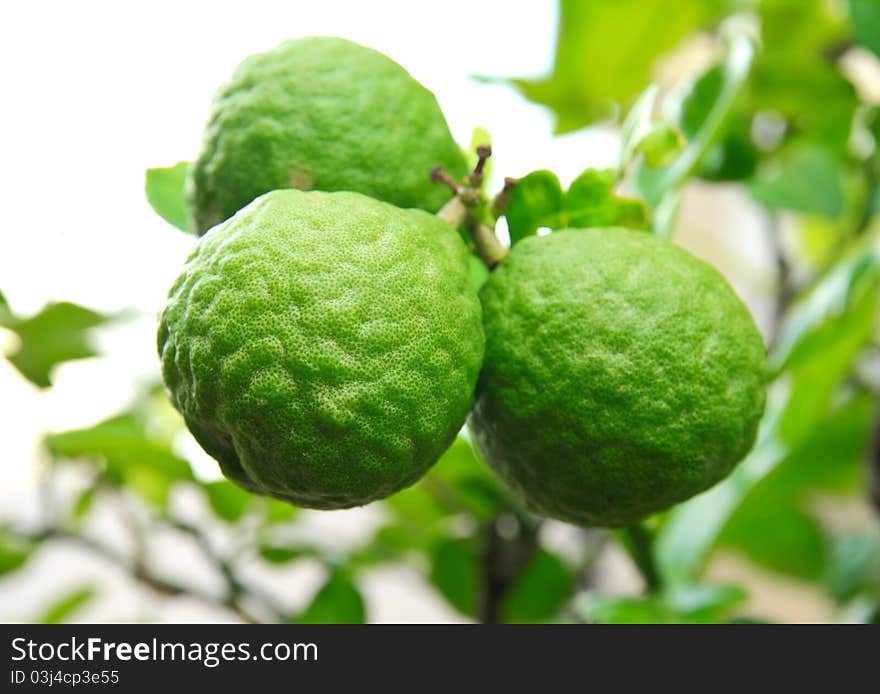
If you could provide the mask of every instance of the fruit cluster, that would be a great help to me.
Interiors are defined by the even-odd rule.
[[[226,476],[246,489],[316,509],[346,508],[381,499],[417,481],[446,449],[465,423],[490,467],[537,512],[580,525],[622,526],[701,492],[725,477],[753,445],[764,404],[764,347],[750,314],[717,271],[679,248],[646,232],[612,228],[568,229],[525,239],[488,259],[484,250],[492,215],[479,187],[486,150],[471,175],[433,95],[390,58],[342,39],[308,37],[248,58],[216,96],[201,155],[190,168],[187,192],[192,231],[202,235],[161,314],[158,343],[167,391],[196,439],[219,463]],[[478,291],[470,267],[475,249],[493,271]]]

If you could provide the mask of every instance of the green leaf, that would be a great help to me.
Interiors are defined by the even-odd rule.
[[[748,99],[752,112],[765,111],[780,115],[786,121],[788,132],[823,145],[837,155],[845,155],[858,100],[853,86],[843,75],[834,61],[828,58],[828,50],[850,38],[845,16],[838,4],[820,0],[764,0],[759,5],[762,39],[762,51],[749,88]]]
[[[539,548],[504,596],[502,608],[503,620],[508,623],[534,623],[550,621],[557,614],[569,597],[573,588],[573,576],[566,564],[557,556]]]
[[[293,622],[301,624],[361,624],[365,622],[366,614],[365,606],[362,596],[349,576],[343,570],[335,570],[316,594],[306,609]]]
[[[742,604],[747,596],[742,588],[732,585],[691,584],[672,586],[663,593],[662,600],[671,609],[678,614],[686,616],[690,621],[705,622],[713,622],[721,619],[733,609]]]
[[[762,204],[772,209],[786,209],[833,217],[838,216],[844,208],[843,175],[841,163],[835,155],[824,147],[800,141],[784,149],[776,156],[760,165],[749,188],[754,198]]]
[[[539,170],[522,177],[512,189],[505,214],[508,224],[511,245],[535,233],[540,226],[549,226],[543,221],[552,219],[563,206],[564,195],[558,178],[551,171]]]
[[[87,488],[81,493],[77,497],[72,507],[71,512],[73,520],[78,522],[86,517],[93,506],[98,490],[98,485],[92,485]]]
[[[183,231],[190,232],[185,194],[185,184],[189,162],[180,162],[172,167],[148,169],[146,173],[145,186],[146,196],[151,206],[157,214],[174,226]]]
[[[618,167],[619,175],[626,168],[636,154],[639,144],[651,128],[652,115],[659,90],[659,85],[652,83],[641,93],[628,113],[621,126],[621,133],[620,156]]]
[[[821,280],[799,299],[786,315],[770,357],[770,368],[777,372],[811,359],[828,361],[833,348],[844,361],[849,361],[871,336],[877,299],[877,290],[880,285],[880,238],[873,236],[860,243],[843,256],[841,260],[823,276]]]
[[[136,491],[146,500],[159,506],[165,506],[170,488],[177,482],[183,480],[192,481],[193,477],[187,461],[174,454],[167,443],[158,441],[149,435],[143,423],[133,413],[126,413],[104,421],[91,427],[48,435],[44,440],[44,445],[53,456],[67,459],[88,460],[101,464],[108,480],[123,484]]]
[[[272,564],[285,564],[306,557],[313,557],[320,556],[321,552],[314,547],[309,545],[292,545],[262,544],[259,548],[259,554],[263,559]]]
[[[626,104],[636,97],[650,78],[652,68],[657,58],[673,49],[690,33],[705,26],[720,16],[724,3],[707,0],[678,0],[673,8],[663,0],[561,0],[555,60],[552,75],[542,79],[517,79],[511,80],[528,99],[550,107],[556,114],[556,133],[572,131],[597,121],[612,118],[617,112],[619,104]]]
[[[721,181],[746,179],[752,175],[757,164],[758,154],[750,136],[750,116],[742,107],[742,96],[731,107],[730,112],[719,130],[715,144],[710,145],[703,156],[697,175],[708,180]],[[715,65],[698,77],[684,97],[679,108],[679,127],[688,138],[694,138],[704,126],[725,87],[725,72],[722,65]]]
[[[264,514],[266,523],[271,524],[283,524],[288,523],[296,517],[299,513],[299,509],[291,504],[277,499],[267,497],[260,500],[264,508]]]
[[[43,389],[51,385],[51,373],[55,366],[63,362],[92,357],[98,355],[90,340],[90,330],[108,322],[114,318],[68,302],[50,303],[37,314],[28,318],[20,318],[11,313],[5,300],[0,295],[0,325],[17,335],[21,343],[7,358],[25,378]]]
[[[588,169],[578,176],[572,183],[566,195],[563,208],[559,220],[550,228],[582,228],[612,226],[619,226],[637,229],[647,229],[647,208],[643,200],[615,196],[613,189],[617,181],[616,172],[610,169],[604,170]]]
[[[842,603],[864,593],[880,595],[880,533],[873,532],[842,535],[832,539],[828,572],[825,579],[829,592],[835,600]]]
[[[35,550],[38,545],[27,539],[5,528],[0,527],[0,577],[4,574],[12,572],[24,566]]]
[[[506,213],[512,244],[530,235],[534,235],[541,226],[555,230],[570,228],[583,228],[603,226],[622,226],[639,229],[647,228],[647,208],[642,200],[618,197],[614,192],[618,172],[611,169],[603,170],[587,169],[573,181],[567,193],[563,193],[557,177],[549,171],[535,171],[522,178],[512,190],[510,201]]]
[[[95,598],[97,591],[93,586],[84,586],[69,591],[51,603],[34,621],[38,623],[51,624],[57,624],[67,622],[78,611]]]
[[[460,435],[420,482],[388,498],[386,503],[398,522],[404,523],[417,535],[421,536],[449,514],[465,512],[480,520],[490,520],[507,501],[509,496],[492,475],[485,463],[478,459],[469,441]]]
[[[722,533],[720,541],[741,551],[750,559],[772,570],[806,580],[816,580],[824,574],[827,562],[827,548],[824,535],[815,521],[802,511],[786,504],[784,499],[775,498],[771,493],[757,503],[750,500],[736,511]]]
[[[849,0],[849,13],[853,31],[856,42],[867,48],[880,58],[880,0]]]
[[[441,538],[431,550],[431,563],[430,580],[442,595],[459,611],[467,615],[474,615],[477,611],[480,588],[480,575],[478,558],[479,550],[478,543],[473,539]]]
[[[646,165],[651,168],[661,168],[670,165],[681,153],[686,145],[686,139],[681,131],[676,127],[666,124],[656,124],[648,131],[638,144],[637,148],[639,152],[643,154]]]
[[[700,114],[699,125],[691,131],[687,145],[671,165],[656,170],[643,165],[636,173],[637,186],[640,193],[656,211],[654,218],[654,232],[663,237],[670,235],[680,188],[703,164],[708,154],[721,138],[738,102],[742,95],[753,64],[756,51],[754,40],[745,30],[730,31],[724,58],[718,68],[718,79],[717,92],[707,112]]]
[[[861,493],[863,486],[863,465],[865,452],[868,446],[876,408],[869,392],[858,392],[847,398],[835,397],[835,405],[824,419],[813,424],[799,447],[762,484],[772,487],[776,496],[791,504],[800,505],[811,491],[819,490],[826,493],[855,495]]]
[[[239,520],[253,501],[254,497],[239,487],[229,482],[220,480],[200,485],[205,492],[210,508],[217,517],[230,523]]]
[[[576,603],[576,612],[587,621],[596,623],[617,624],[662,623],[715,623],[724,620],[731,610],[741,604],[746,596],[743,590],[735,586],[698,585],[678,585],[660,594],[635,597],[603,596],[592,592]]]

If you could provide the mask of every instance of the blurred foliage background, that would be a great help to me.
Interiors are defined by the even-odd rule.
[[[880,0],[561,0],[555,63],[545,78],[478,77],[507,84],[554,113],[559,134],[592,127],[619,129],[621,154],[617,168],[586,171],[565,191],[551,170],[530,172],[513,190],[505,219],[511,243],[547,227],[618,223],[674,238],[687,190],[719,187],[750,199],[775,267],[773,323],[767,336],[772,372],[769,402],[756,447],[730,477],[712,490],[626,532],[571,528],[532,516],[494,480],[463,434],[422,481],[376,506],[376,518],[357,543],[343,549],[301,529],[305,514],[281,502],[255,497],[224,481],[202,481],[175,443],[186,432],[158,385],[146,386],[130,407],[89,428],[51,433],[44,438],[39,517],[26,519],[3,516],[0,532],[0,588],[49,543],[65,543],[102,559],[168,599],[184,596],[218,608],[218,618],[252,621],[361,622],[370,619],[360,585],[364,572],[405,564],[462,618],[486,622],[723,622],[768,620],[754,599],[764,580],[783,578],[826,598],[837,621],[880,622],[880,455],[878,450],[880,230],[877,225],[880,122]],[[105,315],[71,303],[53,303],[35,315],[21,316],[0,296],[0,326],[17,339],[5,358],[37,388],[50,388],[55,365],[94,356],[92,334],[126,315]],[[293,597],[250,580],[254,564],[277,568],[300,562],[321,565],[324,577],[313,594]],[[147,196],[158,214],[182,226],[181,187],[186,164],[147,173]],[[54,622],[76,619],[82,607],[101,597],[92,584],[76,584],[37,614],[2,614],[2,618]],[[161,566],[155,543],[170,534],[192,545],[208,568],[203,581],[192,580],[185,566]],[[625,556],[640,577],[623,589],[608,577],[608,568]],[[806,617],[776,592],[783,605],[772,617],[796,621]],[[110,518],[122,537],[111,543],[93,531]]]

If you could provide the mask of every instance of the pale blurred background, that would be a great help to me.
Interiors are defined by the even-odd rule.
[[[155,313],[196,239],[169,226],[150,209],[143,194],[144,170],[195,157],[213,93],[244,57],[288,39],[313,34],[339,35],[387,53],[435,92],[458,141],[466,146],[476,125],[487,128],[494,140],[494,181],[548,167],[566,183],[587,166],[613,166],[618,151],[615,132],[601,128],[554,139],[550,114],[504,86],[477,83],[472,75],[542,75],[552,66],[557,7],[552,0],[524,3],[447,1],[435,3],[325,0],[321,2],[155,2],[139,5],[114,2],[51,2],[5,3],[0,10],[0,62],[6,100],[0,112],[0,188],[3,192],[3,243],[0,249],[0,287],[17,314],[31,314],[50,300],[69,300],[107,313],[135,308],[137,316],[102,333],[100,358],[62,365],[54,374],[54,387],[42,392],[21,378],[5,360],[0,360],[0,501],[3,518],[27,518],[36,508],[37,440],[42,433],[90,425],[127,405],[137,385],[155,379],[158,367],[154,347]],[[102,596],[79,615],[82,620],[190,621],[231,618],[190,599],[160,599],[108,565],[74,548],[56,544],[22,572],[0,582],[0,620],[26,619],[62,584],[99,577]],[[766,332],[771,324],[774,270],[760,216],[743,193],[720,186],[694,186],[688,191],[675,240],[713,262],[729,277]],[[462,619],[405,566],[369,572],[363,587],[372,621],[457,621]],[[723,554],[709,573],[762,587],[752,593],[753,607],[771,619],[828,620],[831,608],[809,584],[764,575]],[[357,542],[377,523],[376,510],[309,514],[305,529],[341,546]],[[291,569],[255,569],[254,580],[300,603],[321,579],[320,567],[299,563]],[[597,581],[609,591],[638,590],[639,577],[619,550],[611,550],[600,562]],[[157,558],[171,568],[188,562],[193,581],[209,580],[189,546],[169,541]],[[179,444],[202,478],[217,476],[216,465],[190,440]],[[550,542],[562,545],[571,540],[568,527],[549,525]],[[100,516],[91,522],[110,539],[119,532],[110,516],[102,527]],[[687,74],[687,59],[664,77],[671,82]],[[180,498],[176,502],[198,513],[198,500]],[[12,335],[0,330],[0,350],[11,346]]]

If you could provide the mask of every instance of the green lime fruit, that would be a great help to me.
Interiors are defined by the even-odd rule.
[[[538,513],[583,526],[621,526],[686,499],[719,482],[752,447],[765,401],[765,348],[751,315],[718,271],[675,245],[643,232],[613,228],[562,231],[521,241],[481,289],[487,349],[470,424],[477,445],[498,475]]]
[[[158,342],[163,378],[172,400],[201,446],[218,461],[225,476],[249,490],[311,508],[330,509],[361,505],[389,495],[416,481],[445,451],[465,421],[480,367],[484,348],[480,304],[468,274],[468,252],[459,235],[438,218],[420,210],[404,210],[357,193],[284,190],[267,193],[203,236],[172,289],[160,320]]]
[[[458,179],[467,169],[464,155],[453,139],[434,95],[397,63],[378,52],[345,40],[323,36],[288,41],[269,51],[248,57],[215,97],[200,156],[190,169],[187,191],[190,224],[199,234],[226,219],[264,192],[287,188],[358,192],[399,206],[436,212],[452,194],[448,190],[431,182],[430,171],[440,165]]]

